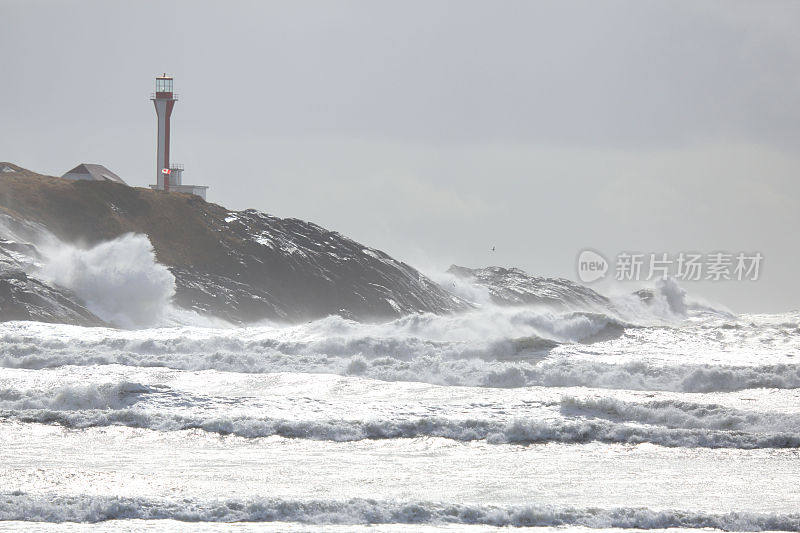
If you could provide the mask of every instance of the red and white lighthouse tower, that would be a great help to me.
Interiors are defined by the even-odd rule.
[[[170,118],[174,105],[177,100],[177,95],[173,93],[173,78],[164,74],[156,78],[156,92],[151,97],[155,107],[158,119],[157,154],[157,189],[169,191],[170,183],[170,161],[169,157],[170,139]]]
[[[157,115],[157,176],[156,185],[151,185],[151,188],[158,190],[195,194],[205,199],[208,186],[192,185],[183,185],[182,180],[183,166],[170,162],[170,122],[172,111],[177,100],[177,94],[173,92],[173,78],[164,74],[156,78],[156,91],[151,96]]]

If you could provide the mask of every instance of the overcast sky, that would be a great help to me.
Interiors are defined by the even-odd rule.
[[[589,246],[612,259],[618,252],[759,251],[765,256],[758,282],[685,283],[687,290],[741,311],[777,311],[800,308],[800,30],[800,2],[596,1],[577,2],[485,1],[153,2],[0,0],[0,159],[58,176],[82,161],[104,164],[135,186],[154,183],[156,118],[150,98],[156,73],[173,73],[180,98],[173,114],[171,160],[185,164],[184,182],[210,185],[208,199],[233,209],[256,208],[278,216],[308,219],[384,250],[429,272],[456,264],[518,266],[532,273],[576,279],[575,261],[578,251]]]

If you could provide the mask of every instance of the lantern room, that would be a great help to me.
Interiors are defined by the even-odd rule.
[[[173,91],[173,78],[165,74],[156,78],[156,93],[155,98],[171,98]]]

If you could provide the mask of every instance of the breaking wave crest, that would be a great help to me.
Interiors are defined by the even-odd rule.
[[[523,419],[500,423],[490,420],[453,420],[435,417],[404,420],[309,420],[164,414],[154,414],[141,410],[125,409],[116,411],[70,412],[47,410],[12,412],[0,410],[0,416],[28,423],[56,423],[71,429],[117,425],[161,431],[173,431],[199,429],[207,432],[249,438],[278,437],[340,442],[431,437],[463,441],[485,441],[490,444],[584,443],[593,442],[624,444],[637,444],[648,443],[668,447],[753,449],[762,448],[800,448],[800,433],[749,433],[700,429],[681,429],[645,426],[599,420],[547,420]]]
[[[761,434],[768,433],[800,434],[800,415],[794,414],[767,412],[743,411],[720,405],[696,403],[678,400],[667,400],[639,403],[622,401],[614,398],[584,399],[568,397],[561,400],[561,412],[566,415],[663,426],[669,428],[715,430],[757,433]]]
[[[43,393],[35,390],[0,389],[0,409],[27,410],[37,409],[76,410],[121,409],[136,403],[141,395],[154,390],[141,384],[124,381],[119,383],[111,383],[63,386]]]
[[[576,443],[593,442],[632,444],[649,443],[669,447],[740,448],[800,448],[800,415],[747,412],[718,405],[671,401],[642,403],[626,402],[610,398],[593,399],[563,398],[559,403],[561,417],[545,416],[509,419],[497,418],[450,418],[439,416],[403,418],[394,417],[351,420],[342,418],[288,419],[247,415],[221,415],[206,410],[190,414],[167,409],[170,401],[175,405],[191,403],[189,399],[165,387],[148,387],[137,383],[124,382],[117,384],[63,387],[52,392],[0,390],[0,418],[30,423],[55,423],[73,429],[118,425],[159,431],[202,430],[207,432],[248,438],[277,437],[344,442],[348,441],[432,437],[464,441],[483,440],[491,444]],[[157,410],[142,401],[160,395]]]
[[[80,366],[114,364],[136,367],[166,367],[181,370],[213,370],[246,373],[292,372],[354,375],[386,381],[416,381],[434,384],[509,388],[534,386],[555,387],[583,386],[596,388],[690,392],[734,391],[755,388],[800,388],[800,365],[793,357],[800,354],[800,318],[788,314],[776,323],[716,320],[679,327],[636,327],[604,314],[580,312],[556,313],[525,309],[496,309],[451,316],[412,315],[384,324],[361,324],[336,316],[292,327],[263,326],[232,329],[185,327],[130,331],[23,323],[5,323],[0,331],[0,367],[36,369],[75,365]],[[705,363],[695,363],[694,353],[708,353]]]
[[[571,387],[579,386],[596,388],[704,393],[711,392],[726,392],[758,388],[794,389],[800,387],[800,365],[779,364],[754,366],[703,365],[675,365],[667,366],[636,362],[619,364],[611,364],[598,362],[557,360],[559,361],[546,361],[534,366],[518,365],[489,373],[484,379],[482,386],[526,386]]]
[[[386,381],[415,381],[436,384],[509,388],[537,386],[550,387],[576,387],[684,392],[723,392],[759,388],[800,389],[800,364],[774,364],[743,366],[716,364],[658,364],[647,362],[610,363],[568,358],[545,359],[540,350],[548,342],[534,337],[493,342],[483,346],[412,338],[407,339],[334,337],[304,341],[228,337],[196,338],[190,335],[162,339],[103,336],[96,340],[37,339],[6,334],[0,337],[0,366],[10,368],[40,369],[74,365],[81,366],[111,364],[145,367],[166,367],[181,370],[212,370],[247,373],[297,372],[354,375]]]
[[[281,521],[313,524],[465,524],[501,527],[580,526],[595,528],[713,528],[728,531],[797,531],[800,527],[800,514],[788,514],[736,512],[721,514],[670,510],[660,511],[643,508],[616,508],[612,509],[559,507],[543,505],[500,506],[362,499],[334,500],[293,500],[274,498],[257,498],[242,500],[167,500],[94,496],[31,495],[20,492],[13,492],[0,495],[0,520],[19,520],[49,522],[99,522],[118,519],[169,519],[191,522],[270,522]]]

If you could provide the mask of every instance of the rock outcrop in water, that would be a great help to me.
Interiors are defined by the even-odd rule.
[[[24,226],[28,235],[37,227],[65,242],[91,246],[131,232],[148,235],[159,262],[167,266],[176,278],[175,304],[239,324],[262,319],[296,322],[337,314],[360,320],[381,320],[415,312],[447,313],[469,308],[469,304],[445,291],[409,265],[316,224],[292,218],[282,219],[253,210],[235,212],[193,196],[125,186],[117,183],[70,181],[34,173],[6,162],[0,164],[13,170],[0,174],[0,212],[8,223]],[[0,265],[8,280],[0,282],[0,292],[5,298],[0,304],[0,319],[24,318],[91,325],[99,321],[69,292],[32,278],[31,271],[10,260]],[[45,300],[59,304],[44,313],[36,303]],[[8,240],[6,246],[32,246],[0,234]],[[27,256],[37,253],[30,247]]]
[[[21,241],[26,238],[19,235],[31,237],[40,229],[32,225],[17,221],[5,215],[0,215],[0,227],[5,229],[4,233],[13,233],[14,239],[0,238],[0,321],[25,320],[54,323],[64,323],[88,326],[103,326],[108,325],[86,308],[75,294],[68,290],[52,286],[39,279],[28,275],[26,271],[35,270],[41,258],[35,246]]]
[[[453,265],[447,271],[471,284],[484,287],[488,292],[492,302],[498,305],[545,305],[556,309],[572,307],[595,308],[608,308],[610,304],[608,298],[587,287],[563,278],[549,278],[533,276],[517,268],[505,268],[496,266],[474,269]]]
[[[27,320],[43,322],[76,324],[88,326],[105,326],[106,324],[82,305],[74,294],[68,291],[50,286],[39,280],[30,277],[22,270],[15,268],[7,268],[7,264],[0,259],[0,321]]]

